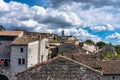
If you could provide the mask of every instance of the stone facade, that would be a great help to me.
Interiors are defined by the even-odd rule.
[[[48,43],[48,39],[46,38],[43,39],[39,41],[36,41],[28,43],[27,45],[12,45],[11,48],[11,62],[10,73],[13,74],[17,73],[17,72],[25,70],[25,69],[34,65],[41,62],[49,60],[48,59],[48,49],[45,47],[49,44],[46,43]],[[22,64],[19,64],[19,59],[21,59]],[[26,60],[25,61],[23,65],[22,59]],[[9,80],[16,80],[14,77],[14,75],[12,79]],[[22,47],[23,51],[21,53],[21,49]]]
[[[79,50],[76,45],[68,43],[65,43],[65,44],[58,46],[58,54],[61,54],[65,52],[70,52],[75,53],[73,52],[78,52]]]
[[[36,65],[27,69],[24,71],[17,74],[16,73],[17,79],[18,80],[100,80],[100,76],[98,76],[102,73],[98,71],[97,71],[82,64],[74,61],[68,58],[61,56],[57,56],[59,57],[56,57],[46,62],[39,64]]]
[[[90,44],[88,44],[84,43],[82,48],[91,52],[96,52],[98,50],[97,46]]]
[[[6,58],[10,58],[10,50],[11,50],[10,46],[12,41],[0,41],[0,57],[1,59]]]

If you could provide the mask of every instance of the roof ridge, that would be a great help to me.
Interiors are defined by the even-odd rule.
[[[15,73],[15,77],[16,76],[27,71],[39,66],[46,64],[50,62],[54,61],[59,58],[63,58],[73,62],[77,64],[81,65],[89,69],[90,69],[95,72],[99,73],[101,76],[103,73],[103,72],[92,68],[88,66],[76,61],[64,56],[58,55],[58,56],[51,59],[47,61],[45,61],[41,63],[35,64],[35,65],[28,68],[24,70],[17,73]]]

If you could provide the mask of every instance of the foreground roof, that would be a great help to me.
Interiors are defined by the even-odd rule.
[[[99,61],[98,65],[99,64],[102,68],[103,72],[103,74],[108,75],[120,75],[120,61],[118,60],[111,60],[109,61]]]
[[[45,65],[46,63],[46,65],[50,63],[60,59],[64,59],[68,61],[73,62],[78,65],[82,65],[82,66],[91,70],[94,71],[94,72],[99,74],[100,76],[102,73],[102,72],[87,66],[83,64],[73,60],[64,56],[59,56],[61,55],[58,56],[47,61],[46,62],[40,63],[26,69],[26,70],[19,72],[16,74],[15,73],[16,76],[30,70],[37,68],[38,66],[42,66],[41,67]]]
[[[110,74],[114,75],[112,74],[116,75],[120,74],[120,60],[108,60],[110,61],[97,60],[97,57],[95,55],[87,54],[73,53],[65,53],[62,55],[70,58],[76,61],[91,67],[98,70],[100,69],[100,71],[103,71],[104,76],[105,75],[112,75]]]
[[[92,54],[88,54],[74,53],[63,53],[62,55],[67,57],[71,58],[71,59],[86,65],[91,67],[94,68],[99,68],[100,67],[97,62],[96,56],[95,56]]]
[[[16,36],[20,35],[23,31],[0,31],[0,36]]]

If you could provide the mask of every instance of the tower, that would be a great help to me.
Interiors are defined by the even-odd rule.
[[[62,30],[62,36],[64,36],[64,30]]]

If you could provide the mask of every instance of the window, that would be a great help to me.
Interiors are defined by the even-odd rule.
[[[22,64],[25,64],[25,59],[23,57],[22,62]]]
[[[20,48],[20,52],[23,52],[23,48]]]
[[[21,64],[21,59],[19,57],[18,62],[18,64]]]
[[[41,61],[43,61],[43,55],[41,55]]]
[[[18,62],[18,64],[21,65],[21,64],[25,64],[25,58],[20,59],[19,57]]]

